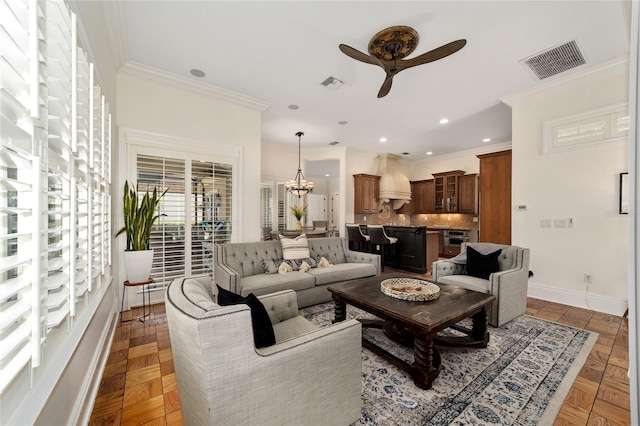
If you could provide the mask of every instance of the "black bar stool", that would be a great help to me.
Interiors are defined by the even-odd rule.
[[[381,271],[384,271],[385,255],[385,251],[386,247],[397,243],[398,239],[395,237],[389,237],[384,230],[383,225],[368,225],[368,234],[370,238],[370,242],[372,246],[380,246],[381,264]]]
[[[369,242],[369,236],[362,233],[358,224],[346,224],[349,245],[349,249],[359,251],[366,251],[367,245],[368,240]]]

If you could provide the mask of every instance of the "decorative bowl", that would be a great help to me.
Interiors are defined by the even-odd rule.
[[[435,284],[431,282],[412,278],[389,278],[391,279],[386,279],[381,282],[381,290],[385,295],[399,299],[409,301],[425,301],[434,300],[438,298],[440,294],[440,288]]]

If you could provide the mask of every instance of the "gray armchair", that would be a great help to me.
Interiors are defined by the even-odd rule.
[[[460,255],[448,260],[441,260],[433,263],[432,270],[432,277],[433,281],[447,284],[456,285],[467,289],[495,295],[496,299],[491,305],[488,312],[488,323],[493,326],[498,327],[525,313],[526,309],[529,267],[529,249],[516,246],[503,245],[490,243],[463,243]],[[485,254],[498,249],[503,249],[498,259],[499,267],[498,272],[492,273],[488,280],[466,275],[466,249],[469,245],[478,251]]]
[[[229,425],[252,424],[269,425],[302,424],[348,425],[361,418],[361,325],[357,320],[344,321],[320,329],[299,315],[295,291],[287,290],[258,297],[266,308],[274,328],[277,344],[257,350],[254,345],[250,312],[248,305],[219,306],[214,302],[209,278],[178,278],[170,284],[165,295],[166,311],[184,425]]]

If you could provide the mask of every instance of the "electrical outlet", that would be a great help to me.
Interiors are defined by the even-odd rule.
[[[554,222],[554,228],[567,228],[568,224],[568,221],[565,219],[555,219]]]
[[[589,284],[593,282],[593,278],[591,274],[585,273],[584,276],[584,282]]]
[[[542,219],[540,222],[540,226],[543,228],[551,228],[551,220],[549,219]]]

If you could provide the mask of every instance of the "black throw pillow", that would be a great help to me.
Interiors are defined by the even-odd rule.
[[[275,344],[275,336],[273,328],[267,312],[264,306],[258,298],[252,293],[245,297],[234,293],[217,285],[218,293],[217,301],[220,306],[224,306],[242,304],[248,305],[251,311],[252,327],[255,347],[259,348],[271,346]]]
[[[467,256],[467,275],[473,276],[479,278],[488,279],[491,274],[499,270],[498,258],[502,250],[500,249],[485,255],[480,253],[476,250],[469,246],[466,247]]]

